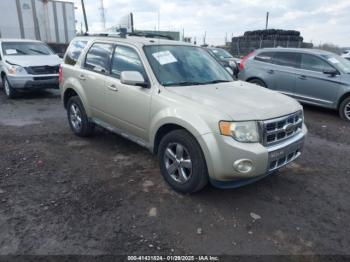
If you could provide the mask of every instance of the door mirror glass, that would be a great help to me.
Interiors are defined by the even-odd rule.
[[[235,75],[234,74],[233,70],[229,67],[225,67],[226,71],[231,75]]]
[[[136,71],[123,71],[120,76],[120,80],[122,84],[136,86],[148,87],[148,83],[145,80],[143,76],[140,72]]]

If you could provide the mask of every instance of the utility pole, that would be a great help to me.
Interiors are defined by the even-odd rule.
[[[266,15],[266,24],[265,29],[266,31],[268,27],[269,17],[269,12],[267,12]]]
[[[81,0],[82,9],[84,18],[85,26],[86,33],[89,31],[88,26],[87,18],[85,8],[84,0]]]
[[[105,11],[104,6],[104,1],[102,0],[100,0],[100,19],[102,30],[103,31],[105,31],[106,27]]]

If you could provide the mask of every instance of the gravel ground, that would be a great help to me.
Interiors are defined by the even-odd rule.
[[[0,254],[38,254],[42,255],[83,254],[246,254],[253,255],[284,254],[350,254],[350,167],[350,125],[340,120],[335,112],[312,107],[304,107],[309,133],[302,158],[279,173],[254,184],[236,190],[220,190],[209,186],[196,195],[181,195],[171,190],[162,179],[155,158],[144,149],[118,136],[100,129],[89,139],[78,138],[70,131],[58,92],[51,91],[24,95],[16,100],[7,100],[1,91],[0,103]]]

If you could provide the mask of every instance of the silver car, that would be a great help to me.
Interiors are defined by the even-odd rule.
[[[271,48],[267,48],[254,51],[241,60],[240,68],[239,79],[253,83],[292,96],[301,102],[338,110],[341,117],[350,122],[350,61],[330,52],[314,49]]]
[[[3,89],[8,98],[14,98],[19,91],[52,88],[59,89],[58,80],[58,75],[59,65],[62,61],[45,43],[34,40],[10,39],[0,39],[0,71]]]

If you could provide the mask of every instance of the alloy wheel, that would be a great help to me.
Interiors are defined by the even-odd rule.
[[[164,159],[166,169],[170,177],[177,182],[182,184],[187,182],[190,178],[192,174],[192,161],[189,154],[187,149],[179,143],[170,143],[165,150]]]
[[[78,106],[79,105],[77,105],[73,103],[70,108],[70,121],[72,125],[75,130],[80,130],[82,126],[82,117],[81,112]]]
[[[4,79],[3,84],[4,82],[4,86],[5,94],[8,96],[10,96],[10,87],[8,82],[7,79]]]
[[[350,102],[346,104],[344,108],[344,114],[347,119],[350,120]]]

